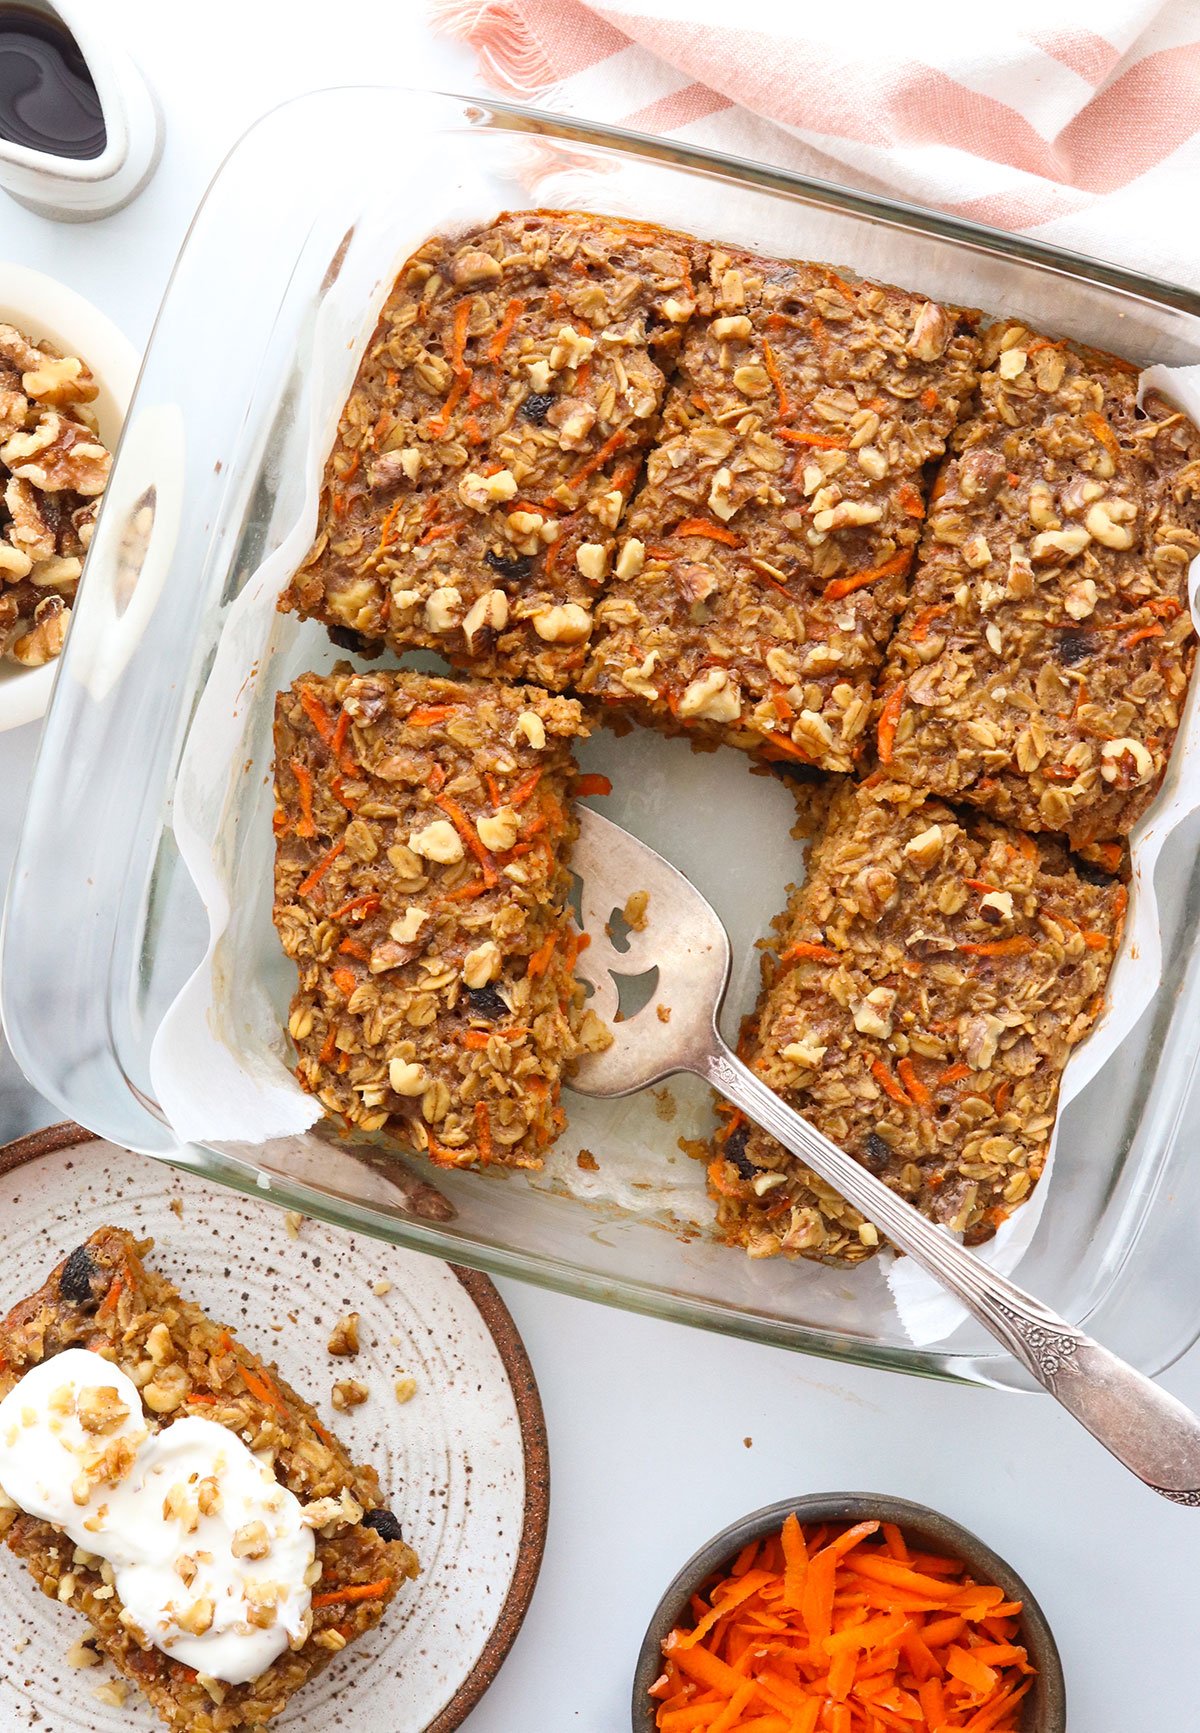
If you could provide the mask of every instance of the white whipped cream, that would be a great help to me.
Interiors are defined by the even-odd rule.
[[[189,1417],[150,1432],[137,1388],[121,1370],[90,1350],[70,1349],[33,1367],[0,1403],[0,1486],[19,1508],[62,1529],[78,1546],[110,1563],[127,1618],[144,1639],[198,1672],[229,1684],[247,1683],[262,1674],[293,1640],[300,1644],[307,1633],[315,1546],[298,1501],[232,1431],[209,1420]]]

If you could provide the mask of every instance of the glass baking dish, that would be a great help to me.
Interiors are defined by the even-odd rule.
[[[938,298],[994,309],[1148,362],[1200,363],[1200,296],[1043,245],[712,153],[470,98],[374,87],[314,92],[266,116],[235,148],[212,185],[186,240],[149,346],[47,721],[6,913],[2,991],[9,1041],[31,1081],[66,1112],[111,1140],[353,1229],[583,1296],[813,1353],[913,1372],[1022,1387],[1023,1375],[972,1322],[930,1347],[914,1348],[897,1319],[879,1263],[850,1271],[749,1261],[698,1236],[668,1232],[653,1211],[618,1210],[492,1175],[416,1173],[359,1154],[319,1131],[267,1144],[180,1144],[153,1095],[149,1051],[165,1012],[205,953],[209,922],[175,842],[172,807],[182,747],[235,596],[302,514],[307,428],[334,424],[378,305],[403,255],[429,233],[506,207],[567,206],[645,219],[906,284]],[[1018,1277],[1062,1313],[1150,1372],[1170,1364],[1200,1333],[1200,1168],[1189,1149],[1200,983],[1200,819],[1173,834],[1159,866],[1187,890],[1171,899],[1162,983],[1136,1030],[1068,1111],[1044,1210]],[[632,746],[627,794],[605,808],[689,870],[729,924],[739,965],[728,1013],[734,1022],[754,989],[753,943],[777,908],[799,857],[776,851],[768,880],[740,803],[748,772],[739,754],[696,755],[673,742]],[[229,767],[243,849],[265,809],[267,764]],[[332,356],[313,347],[328,301],[351,287],[359,313]],[[679,1162],[673,1101],[645,1119],[648,1163]],[[755,796],[786,837],[783,784],[772,780]],[[289,984],[266,917],[262,957],[275,956],[273,992],[285,1007]],[[314,666],[332,659],[320,629],[308,626]],[[609,739],[588,748],[606,765],[616,749]]]

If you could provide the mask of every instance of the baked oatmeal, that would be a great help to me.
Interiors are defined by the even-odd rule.
[[[87,366],[79,357],[61,356],[49,343],[34,344],[12,325],[0,323],[0,655],[23,666],[37,667],[55,658],[62,650],[74,598],[112,459],[98,434],[92,405],[100,389]]]
[[[765,259],[715,248],[709,252],[645,479],[622,525],[613,581],[595,611],[599,627],[580,689],[639,719],[845,773],[855,767],[866,738],[874,679],[903,601],[925,511],[924,467],[941,455],[977,379],[974,319],[899,289],[844,281],[826,267]]]
[[[1177,731],[1195,656],[1195,636],[1188,603],[1188,566],[1200,550],[1200,431],[1154,391],[1137,409],[1137,371],[1120,360],[1036,337],[1019,325],[1001,324],[988,333],[978,408],[960,428],[937,485],[909,605],[887,656],[878,709],[878,757],[892,775],[1029,829],[1067,833],[1076,847],[1124,836],[1155,798]]]
[[[108,1226],[70,1253],[39,1291],[17,1305],[0,1327],[0,1483],[0,1525],[13,1552],[27,1563],[43,1592],[82,1613],[92,1626],[89,1641],[139,1688],[167,1724],[183,1733],[231,1733],[264,1726],[340,1650],[376,1625],[396,1592],[420,1568],[382,1497],[375,1469],[354,1464],[307,1403],[280,1376],[141,1261],[151,1244]],[[42,1514],[20,1507],[17,1488]],[[213,1580],[228,1578],[224,1592],[214,1596]],[[61,1522],[44,1514],[62,1505]]]
[[[779,923],[778,966],[747,1035],[743,1056],[762,1078],[827,1136],[926,1214],[979,1244],[1029,1195],[1042,1172],[1053,1128],[1060,1077],[1071,1051],[1096,1021],[1121,932],[1127,892],[1120,881],[1073,859],[1058,839],[1020,834],[968,809],[957,810],[896,783],[875,779],[839,790],[812,855],[807,878]],[[768,1135],[733,1113],[719,1137],[708,1172],[723,1235],[757,1257],[784,1255],[853,1262],[871,1255],[878,1243],[876,1228]]]
[[[450,681],[407,672],[355,675],[344,665],[326,678],[306,674],[277,698],[275,924],[301,976],[289,1019],[299,1081],[345,1127],[382,1133],[444,1165],[536,1166],[566,1121],[559,1100],[562,1069],[585,1044],[605,1039],[572,974],[580,940],[569,907],[569,852],[578,827],[568,799],[576,772],[571,742],[586,733],[578,703],[531,687]]]
[[[690,241],[649,227],[580,213],[529,212],[507,215],[458,239],[432,238],[408,261],[386,303],[343,415],[325,477],[316,542],[281,604],[325,623],[343,644],[347,632],[399,648],[426,647],[473,671],[529,678],[557,690],[578,673],[611,563],[615,532],[659,416],[666,363],[693,308]]]

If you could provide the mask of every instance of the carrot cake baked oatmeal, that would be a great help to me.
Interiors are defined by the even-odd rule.
[[[692,242],[643,225],[572,213],[532,212],[507,215],[456,240],[432,238],[407,262],[389,297],[344,411],[325,477],[316,542],[281,604],[332,628],[401,648],[428,647],[475,671],[526,677],[559,689],[579,670],[610,566],[615,532],[657,421],[665,383],[662,370],[694,305],[690,271]]]
[[[925,511],[924,467],[940,456],[977,379],[973,318],[896,288],[843,281],[828,269],[712,249],[644,481],[621,528],[614,578],[601,602],[582,690],[642,720],[844,772],[854,768],[866,738],[874,678],[903,601]]]
[[[1121,882],[1074,860],[1056,838],[1023,836],[967,809],[958,811],[899,784],[874,779],[839,791],[810,861],[808,877],[779,923],[779,969],[763,996],[742,1055],[764,1080],[830,1138],[930,1216],[979,1244],[1029,1195],[1042,1172],[1054,1123],[1060,1076],[1072,1049],[1095,1022],[1120,936],[1127,894]],[[784,1254],[854,1262],[870,1255],[879,1241],[875,1228],[769,1136],[736,1114],[719,1137],[708,1172],[723,1235],[758,1258]]]
[[[334,1119],[363,1131],[380,1131],[442,1164],[536,1166],[565,1121],[559,1100],[562,1070],[583,1045],[606,1039],[572,974],[580,939],[568,907],[569,852],[578,828],[568,800],[576,773],[571,741],[586,733],[578,703],[534,688],[445,680],[407,672],[355,675],[344,666],[326,678],[306,674],[277,698],[275,924],[301,976],[287,1027],[298,1054],[297,1077]]]
[[[302,1398],[240,1343],[141,1261],[151,1244],[107,1226],[70,1254],[37,1292],[17,1305],[0,1327],[0,1526],[45,1593],[86,1615],[89,1637],[178,1733],[231,1733],[264,1726],[341,1649],[377,1624],[395,1593],[420,1567],[381,1498],[376,1471],[355,1465]]]
[[[1136,406],[1137,372],[1120,360],[1034,337],[1019,325],[1001,324],[988,332],[979,406],[959,430],[935,491],[909,605],[887,656],[878,712],[879,759],[894,776],[954,799],[966,800],[1027,829],[1068,833],[1076,846],[1126,835],[1156,795],[1177,729],[1195,655],[1195,637],[1188,605],[1188,568],[1200,548],[1200,431],[1151,391],[1142,416]]]

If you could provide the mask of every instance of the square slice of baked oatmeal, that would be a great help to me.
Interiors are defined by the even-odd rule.
[[[45,1593],[84,1615],[92,1628],[88,1638],[179,1733],[233,1733],[266,1726],[333,1656],[379,1623],[395,1594],[420,1568],[384,1501],[375,1469],[355,1464],[305,1400],[281,1376],[142,1261],[151,1243],[106,1226],[77,1248],[0,1325],[0,1397],[4,1398],[0,1451],[0,1530]],[[275,1657],[251,1678],[238,1648]],[[27,1485],[43,1514],[24,1508],[10,1494]],[[66,1521],[47,1520],[58,1482]],[[213,1596],[212,1581],[229,1575],[226,1595]],[[256,1520],[240,1524],[250,1499]],[[32,1458],[22,1435],[36,1439]]]
[[[1158,791],[1178,727],[1196,652],[1188,595],[1188,566],[1200,551],[1200,431],[1153,390],[1138,409],[1136,369],[1114,358],[1034,336],[1020,325],[1002,324],[989,330],[978,407],[959,429],[935,490],[908,607],[889,650],[877,710],[878,756],[891,775],[1029,829],[1068,833],[1076,847],[1126,836]]]
[[[844,281],[826,267],[784,262],[713,247],[698,283],[696,313],[686,332],[645,479],[620,530],[614,580],[601,600],[582,690],[654,726],[690,731],[834,771],[851,771],[864,747],[875,674],[904,599],[925,509],[925,466],[941,455],[977,378],[973,318],[899,289]]]
[[[300,977],[288,1024],[300,1082],[345,1127],[381,1132],[442,1164],[536,1166],[565,1122],[559,1096],[563,1069],[586,1042],[603,1039],[572,972],[580,940],[568,903],[570,847],[578,830],[570,799],[576,769],[571,742],[586,733],[578,703],[535,688],[440,679],[409,672],[356,674],[344,666],[326,678],[306,674],[277,698],[275,924]]]
[[[316,541],[282,604],[326,624],[340,642],[385,641],[395,648],[429,647],[471,671],[528,678],[558,690],[578,674],[611,565],[616,530],[661,409],[666,366],[694,306],[691,241],[650,227],[581,213],[530,212],[508,215],[458,238],[432,238],[405,264],[383,309],[340,423],[324,480]]]
[[[778,968],[761,1000],[742,1055],[764,1080],[833,1141],[926,1213],[978,1244],[1029,1196],[1043,1169],[1054,1124],[1060,1076],[1072,1050],[1096,1021],[1120,936],[1127,895],[1124,884],[1072,858],[1058,840],[1022,834],[899,785],[878,779],[839,790],[813,851],[807,878],[778,924]],[[718,1139],[709,1171],[721,1231],[756,1257],[784,1255],[852,1262],[870,1256],[879,1241],[874,1227],[768,1135],[734,1114]]]

